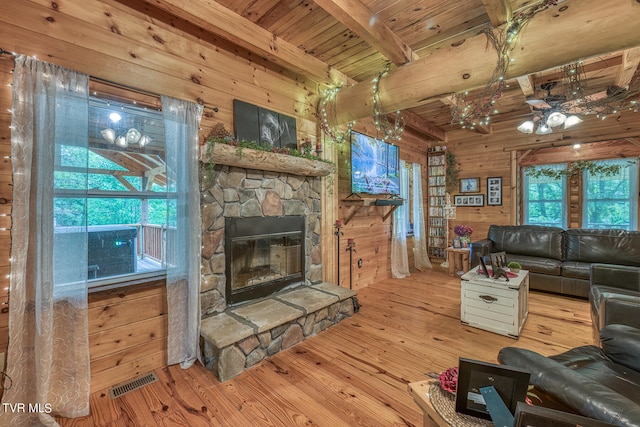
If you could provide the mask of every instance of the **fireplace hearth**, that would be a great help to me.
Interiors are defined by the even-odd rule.
[[[284,216],[280,217],[225,218],[225,245],[227,249],[225,263],[227,303],[232,304],[266,296],[296,282],[304,282],[305,249],[305,216]]]

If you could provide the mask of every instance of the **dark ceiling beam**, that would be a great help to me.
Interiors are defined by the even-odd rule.
[[[492,24],[494,27],[498,27],[502,25],[511,20],[512,14],[512,9],[510,3],[506,0],[481,0],[484,6]]]
[[[419,116],[408,111],[402,111],[403,117],[405,123],[405,127],[408,127],[430,138],[441,141],[446,141],[446,135],[445,131]],[[394,123],[396,115],[394,112],[387,115],[389,122]]]
[[[353,83],[347,76],[265,29],[215,2],[200,0],[183,1],[179,0],[147,0],[150,4],[177,17],[191,22],[204,30],[223,38],[251,51],[256,52],[271,61],[323,85],[333,85]],[[363,39],[368,41],[376,35],[383,40],[387,40],[383,54],[392,56],[394,60],[407,62],[401,58],[417,59],[417,55],[383,24],[379,23],[369,35],[362,29]],[[427,135],[443,140],[444,131],[427,122],[424,128],[414,128]],[[364,5],[360,4],[347,11],[362,17]],[[368,113],[365,117],[374,116],[370,108]],[[362,18],[358,19],[358,25],[362,25]],[[323,3],[338,3],[324,0]]]
[[[356,0],[347,1],[343,0],[315,0],[315,3],[356,34],[396,65],[400,65],[419,59],[418,55],[389,28],[382,22],[363,4]],[[403,111],[405,124],[414,130],[429,137],[442,141],[446,140],[444,131],[434,124],[407,111]],[[395,114],[391,114],[394,120]]]
[[[396,65],[401,65],[414,60],[418,59],[418,57],[407,44],[402,41],[398,36],[363,4],[357,0],[315,0],[315,3],[352,31]]]
[[[258,54],[272,62],[307,77],[316,82],[326,85],[335,85],[339,83],[348,83],[346,76],[328,65],[290,43],[214,1],[196,0],[145,0],[150,4],[181,19],[191,22],[206,31],[216,35]]]
[[[615,85],[622,87],[627,87],[631,82],[633,77],[638,69],[638,67],[640,64],[640,46],[635,48],[629,49],[624,51],[622,57],[622,63],[617,75],[616,76]]]
[[[562,8],[552,7],[537,14],[526,26],[511,54],[512,62],[505,78],[509,79],[549,69],[586,58],[640,46],[640,31],[636,30],[640,17],[640,3],[628,1],[603,2],[599,0],[570,0],[562,3]],[[381,103],[388,112],[415,107],[452,94],[481,87],[489,81],[495,67],[495,56],[487,54],[487,42],[484,34],[468,39],[462,44],[444,49],[391,71],[380,81],[379,88]],[[337,124],[370,116],[370,82],[363,82],[340,90],[336,98]],[[563,40],[550,49],[549,40]]]
[[[521,90],[525,97],[533,96],[535,92],[535,85],[534,81],[533,76],[529,75],[525,75],[517,78],[517,81]]]

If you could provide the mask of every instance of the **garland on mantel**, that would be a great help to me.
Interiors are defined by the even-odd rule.
[[[524,168],[524,172],[530,177],[537,178],[544,176],[554,179],[559,179],[563,176],[571,176],[579,172],[586,171],[591,175],[609,177],[619,174],[622,169],[623,169],[636,162],[629,160],[626,165],[616,164],[604,165],[592,161],[580,160],[568,164],[568,165],[565,169],[561,169],[531,165]]]
[[[205,182],[209,184],[212,182],[214,174],[215,164],[213,157],[213,148],[216,143],[224,144],[236,147],[236,154],[242,158],[243,149],[251,149],[261,151],[283,154],[315,161],[319,161],[333,165],[335,170],[335,166],[334,162],[320,157],[314,153],[313,147],[311,142],[306,142],[300,146],[301,150],[290,148],[273,147],[267,143],[261,143],[254,141],[238,140],[225,128],[223,123],[218,123],[213,126],[211,132],[205,137],[205,141],[206,148],[204,156],[210,160],[206,166],[206,174],[204,177]]]

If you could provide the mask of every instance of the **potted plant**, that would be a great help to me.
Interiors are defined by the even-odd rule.
[[[512,261],[507,264],[507,266],[510,270],[510,271],[514,273],[518,273],[522,267],[520,263]]]

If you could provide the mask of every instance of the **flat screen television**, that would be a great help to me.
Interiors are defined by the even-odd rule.
[[[390,195],[399,195],[400,190],[399,165],[399,150],[396,146],[352,130],[351,135],[351,192],[357,194]]]

